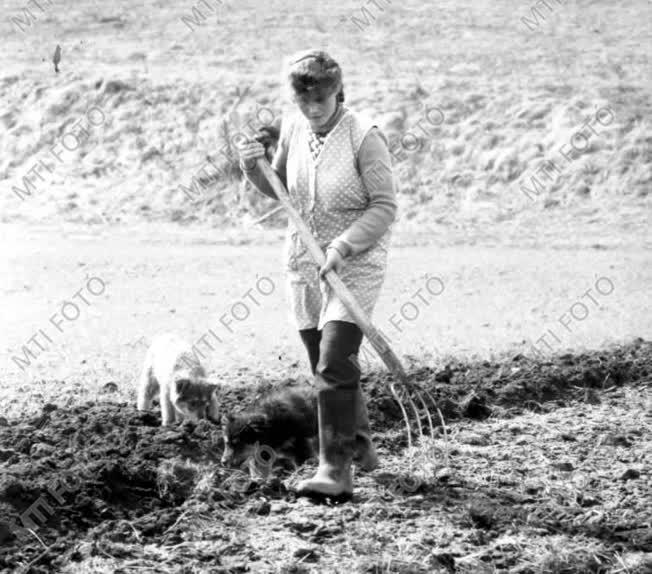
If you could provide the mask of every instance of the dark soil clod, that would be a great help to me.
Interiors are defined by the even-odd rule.
[[[106,554],[127,559],[148,540],[163,544],[181,544],[188,529],[183,526],[185,510],[191,507],[208,515],[220,515],[239,506],[259,520],[267,520],[278,514],[275,501],[294,506],[296,497],[277,476],[263,483],[248,481],[240,488],[232,472],[218,464],[222,449],[220,428],[208,421],[162,429],[158,412],[140,413],[129,403],[91,402],[70,407],[47,404],[38,416],[12,422],[0,417],[0,571],[10,571],[29,563],[31,572],[54,572],[61,561]],[[605,383],[609,389],[643,382],[652,369],[652,344],[642,341],[612,350],[559,357],[541,363],[521,358],[471,363],[451,363],[442,371],[417,367],[408,376],[432,394],[447,424],[458,419],[478,420],[523,412],[529,407],[547,411],[575,400],[582,403],[588,388],[600,393]],[[450,473],[441,471],[436,483],[425,485],[400,480],[397,474],[385,479],[400,486],[398,494],[405,502],[441,505],[444,495],[464,512],[463,521],[487,539],[525,517],[512,508],[542,495],[539,488],[519,495],[502,490],[493,498],[478,498],[475,491],[457,495],[460,484],[451,484]],[[374,372],[362,378],[372,423],[381,448],[396,449],[406,445],[402,414],[388,389],[389,374]],[[594,493],[577,493],[567,521],[540,505],[529,512],[529,522],[554,533],[571,527],[575,515],[601,503]],[[629,539],[631,548],[645,550],[651,546],[649,530],[634,522],[621,525],[620,530],[588,522],[576,528],[580,532],[618,543]],[[291,379],[280,382],[266,381],[247,387],[218,389],[223,410],[242,410],[271,389],[295,384]],[[607,436],[603,444],[626,449],[642,438],[629,430],[627,434]],[[48,504],[41,517],[32,516],[38,538],[27,530],[24,513],[38,500]],[[431,566],[448,572],[456,565],[452,556],[443,554]],[[491,443],[490,437],[466,433],[466,443],[480,447]],[[643,473],[630,467],[618,477],[629,486]],[[561,473],[573,472],[573,463],[561,461],[554,464]],[[560,437],[570,449],[577,437],[569,433]],[[374,486],[379,489],[388,488],[380,473]],[[516,425],[509,432],[514,436],[523,434]],[[205,558],[217,564],[221,558],[213,555]],[[356,507],[357,499],[338,510]],[[436,426],[441,424],[436,412],[431,415]],[[330,536],[328,529],[318,536],[314,540]],[[301,559],[302,563],[313,557],[307,552]],[[420,422],[427,429],[426,417]]]

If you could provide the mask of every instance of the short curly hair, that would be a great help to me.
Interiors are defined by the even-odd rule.
[[[313,49],[299,52],[289,57],[286,61],[286,70],[285,75],[288,86],[292,94],[301,98],[311,99],[315,98],[320,99],[337,92],[337,102],[344,102],[344,93],[342,79],[342,70],[338,63],[325,51],[317,49]]]

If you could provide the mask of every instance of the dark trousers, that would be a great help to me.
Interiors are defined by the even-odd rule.
[[[307,350],[312,372],[315,376],[318,394],[325,399],[326,395],[331,396],[331,403],[343,400],[347,403],[352,400],[355,404],[355,447],[354,460],[364,468],[371,471],[378,464],[372,442],[369,418],[364,395],[360,386],[360,377],[361,373],[357,357],[363,334],[357,325],[343,321],[328,321],[320,332],[315,328],[298,331]],[[345,417],[340,421],[345,428],[352,422]],[[347,411],[343,403],[337,409],[341,414]]]
[[[328,321],[320,332],[317,328],[301,330],[299,332],[302,340],[307,350],[312,372],[315,376],[318,388],[347,389],[355,390],[359,387],[360,371],[357,360],[357,355],[364,335],[356,324],[343,321]]]

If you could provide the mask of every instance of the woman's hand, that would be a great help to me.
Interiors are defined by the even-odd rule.
[[[265,157],[265,149],[264,145],[255,140],[247,140],[235,146],[238,154],[241,167],[246,171],[249,171],[254,168],[258,159]]]
[[[328,271],[332,269],[339,274],[341,270],[344,265],[344,259],[341,253],[337,249],[333,247],[329,247],[326,251],[326,260],[324,264],[321,268],[319,274],[322,279],[324,279],[325,275]]]

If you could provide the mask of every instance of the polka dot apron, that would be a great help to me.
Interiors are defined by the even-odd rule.
[[[286,171],[288,188],[291,203],[299,212],[323,250],[361,216],[369,203],[369,195],[356,168],[357,152],[365,136],[374,124],[364,117],[344,107],[344,112],[339,122],[324,136],[316,136],[303,116],[297,113],[291,120]],[[319,267],[312,259],[308,250],[301,240],[295,227],[290,220],[285,241],[285,259],[288,295],[292,317],[297,329],[322,328],[326,322],[334,319],[356,323],[327,283],[319,278]],[[376,244],[360,253],[346,258],[340,276],[366,313],[371,316],[385,278],[387,251],[391,232],[389,228]]]

